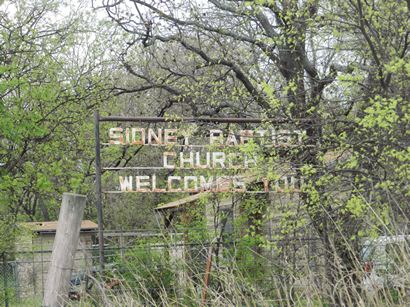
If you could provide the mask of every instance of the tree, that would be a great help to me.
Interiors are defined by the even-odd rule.
[[[23,1],[6,1],[0,13],[0,170],[0,207],[2,228],[10,230],[9,242],[13,242],[12,230],[16,228],[15,222],[19,220],[51,219],[56,217],[57,209],[62,192],[69,190],[86,193],[90,188],[85,182],[86,177],[92,175],[93,147],[91,138],[93,126],[91,118],[92,110],[108,97],[109,92],[105,86],[106,74],[100,63],[108,57],[102,57],[102,49],[90,48],[96,38],[92,28],[87,28],[87,14],[72,13],[61,17],[60,4],[54,1],[35,1],[30,3]]]

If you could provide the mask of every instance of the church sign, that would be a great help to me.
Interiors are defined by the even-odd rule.
[[[224,170],[235,170],[244,172],[251,169],[256,169],[258,164],[258,157],[251,153],[245,153],[240,149],[251,143],[268,147],[289,147],[301,144],[303,133],[298,130],[279,130],[271,129],[267,130],[259,129],[252,130],[248,129],[234,131],[230,130],[226,133],[220,129],[210,129],[201,132],[204,136],[200,145],[192,143],[190,136],[176,128],[172,128],[112,127],[107,130],[109,146],[151,146],[164,148],[156,165],[149,167],[139,167],[121,168],[121,170],[129,169],[138,170],[167,170],[167,175],[161,175],[156,173],[140,175],[118,175],[118,192],[137,192],[168,193],[187,192],[192,193],[205,191],[220,192],[246,192],[246,178],[240,174],[224,174]],[[218,175],[202,174],[196,174],[204,170],[219,170]],[[289,185],[296,182],[295,178],[289,177]],[[191,174],[185,174],[189,170]]]
[[[289,121],[285,119],[225,118],[182,118],[101,116],[97,110],[94,114],[96,200],[98,220],[98,233],[100,274],[104,268],[103,203],[103,194],[128,193],[194,193],[206,191],[217,192],[264,193],[272,191],[296,190],[300,184],[293,175],[284,176],[273,182],[262,178],[261,171],[270,167],[257,153],[257,148],[265,148],[273,147],[288,148],[300,146],[304,135],[304,131],[288,129],[259,129],[263,126],[274,127],[289,126]],[[120,149],[123,154],[134,147],[133,156],[112,166],[102,166],[102,153],[107,147]],[[116,172],[117,176],[104,176],[112,180],[109,185],[113,190],[102,190],[102,176],[103,172]],[[263,184],[263,191],[249,191],[247,185],[256,181]],[[195,133],[187,133],[186,126],[200,124]],[[117,126],[104,126],[102,137],[100,137],[101,123],[117,123]],[[148,149],[144,154],[139,150],[144,148]],[[149,166],[140,164],[149,161]],[[226,124],[225,129],[220,128],[222,124]],[[257,129],[249,129],[253,124]]]

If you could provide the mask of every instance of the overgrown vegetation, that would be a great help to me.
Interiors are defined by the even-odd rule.
[[[266,147],[251,143],[241,149],[245,154],[258,154],[260,161],[252,171],[255,176],[253,191],[261,191],[260,178],[277,179],[290,171],[298,180],[298,192],[285,190],[256,197],[240,194],[206,198],[192,206],[183,206],[167,230],[184,233],[183,241],[198,245],[197,254],[206,253],[201,257],[190,256],[191,250],[175,263],[170,254],[160,249],[146,252],[145,245],[138,246],[121,260],[121,270],[112,277],[124,280],[121,294],[98,292],[97,301],[109,304],[175,304],[200,305],[204,270],[210,244],[214,260],[207,298],[214,305],[372,305],[406,304],[408,297],[409,254],[407,242],[396,259],[399,263],[395,268],[405,280],[404,286],[397,288],[386,282],[379,291],[363,291],[363,242],[409,235],[410,85],[410,2],[391,0],[322,0],[202,1],[190,0],[174,1],[114,0],[92,1],[98,15],[85,15],[89,2],[63,16],[64,4],[57,0],[27,1],[0,1],[0,254],[11,258],[19,221],[55,219],[62,191],[73,191],[87,194],[90,204],[86,211],[87,218],[95,218],[92,124],[91,113],[98,108],[104,114],[186,117],[255,117],[264,119],[260,129],[279,128],[276,119],[286,123],[285,127],[305,132],[299,147]],[[174,197],[153,195],[133,195],[120,198],[106,196],[105,219],[109,228],[151,227],[155,222],[151,208]],[[139,146],[124,146],[106,151],[106,166],[126,167],[137,157],[149,163],[157,156],[153,151],[144,154]],[[191,132],[198,138],[211,128],[210,124],[197,124]],[[227,132],[237,128],[250,129],[251,124],[221,125],[217,127]],[[222,201],[231,197],[230,206],[222,208]],[[111,185],[109,174],[104,173],[104,184]],[[166,235],[160,244],[170,244]]]
[[[213,258],[214,263],[210,272],[210,280],[206,290],[205,303],[214,306],[235,306],[239,305],[252,306],[332,306],[337,296],[346,296],[346,299],[358,306],[405,306],[408,302],[408,294],[405,286],[410,281],[408,256],[410,245],[403,241],[395,246],[394,257],[383,258],[379,256],[371,258],[378,266],[375,270],[380,278],[385,279],[381,285],[369,284],[373,272],[366,272],[361,258],[356,260],[356,273],[361,285],[353,292],[351,288],[351,273],[345,272],[342,278],[332,290],[334,297],[326,297],[321,281],[327,271],[321,266],[312,266],[307,242],[287,242],[288,247],[299,246],[298,258],[293,269],[283,252],[278,249],[273,253],[263,249],[264,254],[259,254],[254,251],[255,242],[240,240],[235,243],[225,244],[221,253]],[[115,266],[106,276],[106,284],[117,285],[111,289],[95,286],[89,294],[82,297],[82,303],[111,306],[136,305],[149,304],[155,306],[169,305],[178,306],[198,306],[204,303],[205,274],[206,270],[205,265],[210,245],[193,246],[187,243],[181,244],[182,233],[180,238],[155,240],[144,240],[117,259]],[[381,241],[375,241],[368,245],[380,251],[386,247]],[[382,273],[384,265],[388,270]]]

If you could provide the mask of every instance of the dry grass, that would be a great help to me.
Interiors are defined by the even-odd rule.
[[[296,265],[281,257],[268,257],[256,254],[253,250],[249,250],[254,260],[253,265],[246,267],[242,261],[228,257],[228,252],[217,261],[213,262],[209,285],[206,292],[206,306],[213,306],[364,306],[408,306],[410,302],[410,254],[408,242],[401,244],[392,252],[395,261],[376,265],[372,274],[363,270],[363,260],[358,259],[354,269],[344,272],[341,263],[334,263],[334,267],[338,272],[339,279],[332,283],[328,280],[325,269],[319,265],[312,268],[312,258],[306,249],[301,248],[298,253],[298,260]],[[83,297],[81,302],[71,304],[77,306],[201,306],[204,286],[204,261],[198,266],[186,255],[177,259],[170,257],[164,250],[146,254],[143,258],[139,257],[142,253],[140,246],[136,257],[127,259],[121,265],[127,264],[110,275],[112,279],[120,281],[119,285],[112,290],[102,286],[95,279],[95,285],[91,293]],[[314,261],[326,263],[322,258]],[[369,285],[369,277],[374,283]],[[173,249],[172,244],[167,250]]]

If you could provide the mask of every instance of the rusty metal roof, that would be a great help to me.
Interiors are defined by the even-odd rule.
[[[185,197],[175,201],[170,202],[161,206],[154,208],[154,210],[159,211],[161,211],[169,209],[177,209],[182,206],[189,203],[193,202],[201,198],[201,197],[210,193],[212,193],[212,190],[207,190],[205,191],[199,192],[196,194]],[[244,178],[245,182],[250,182],[255,179],[255,175],[245,175]],[[222,182],[221,187],[226,189],[229,185],[229,180]]]
[[[30,222],[22,223],[20,224],[30,229],[34,232],[55,232],[57,228],[57,225],[58,221],[49,221],[45,222]],[[90,220],[83,220],[81,223],[81,230],[93,230],[98,228],[98,225]]]
[[[170,209],[175,209],[185,204],[190,203],[197,200],[202,196],[210,192],[201,192],[178,200],[168,203],[158,207],[154,208],[154,210],[160,211]]]

